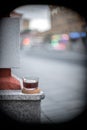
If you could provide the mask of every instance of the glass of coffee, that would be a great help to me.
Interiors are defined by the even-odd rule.
[[[34,90],[32,89],[38,88],[39,79],[40,78],[36,77],[30,76],[32,77],[23,77],[23,87],[27,89]]]

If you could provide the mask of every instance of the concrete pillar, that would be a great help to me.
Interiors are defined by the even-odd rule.
[[[20,66],[20,19],[18,18],[11,18],[7,17],[5,18],[1,18],[0,21],[0,68],[8,68],[15,67],[19,68]]]

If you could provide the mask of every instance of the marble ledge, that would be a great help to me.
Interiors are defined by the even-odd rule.
[[[19,90],[0,90],[0,100],[31,100],[29,101],[34,100],[34,101],[37,100],[41,100],[45,98],[45,95],[43,91],[39,92],[41,93],[33,94],[25,94],[21,92],[23,91]]]

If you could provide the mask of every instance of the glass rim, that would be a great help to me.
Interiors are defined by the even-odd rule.
[[[23,81],[25,78],[25,80],[27,79],[30,80],[28,79],[33,80],[39,80],[39,77],[37,76],[26,76],[22,77]]]

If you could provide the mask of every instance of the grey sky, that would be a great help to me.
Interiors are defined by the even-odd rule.
[[[23,18],[35,19],[39,18],[42,19],[40,18],[44,19],[42,18],[47,19],[49,16],[49,9],[48,5],[25,5],[27,6],[23,6],[16,8],[18,9],[15,9],[16,12],[21,13],[23,14]]]

